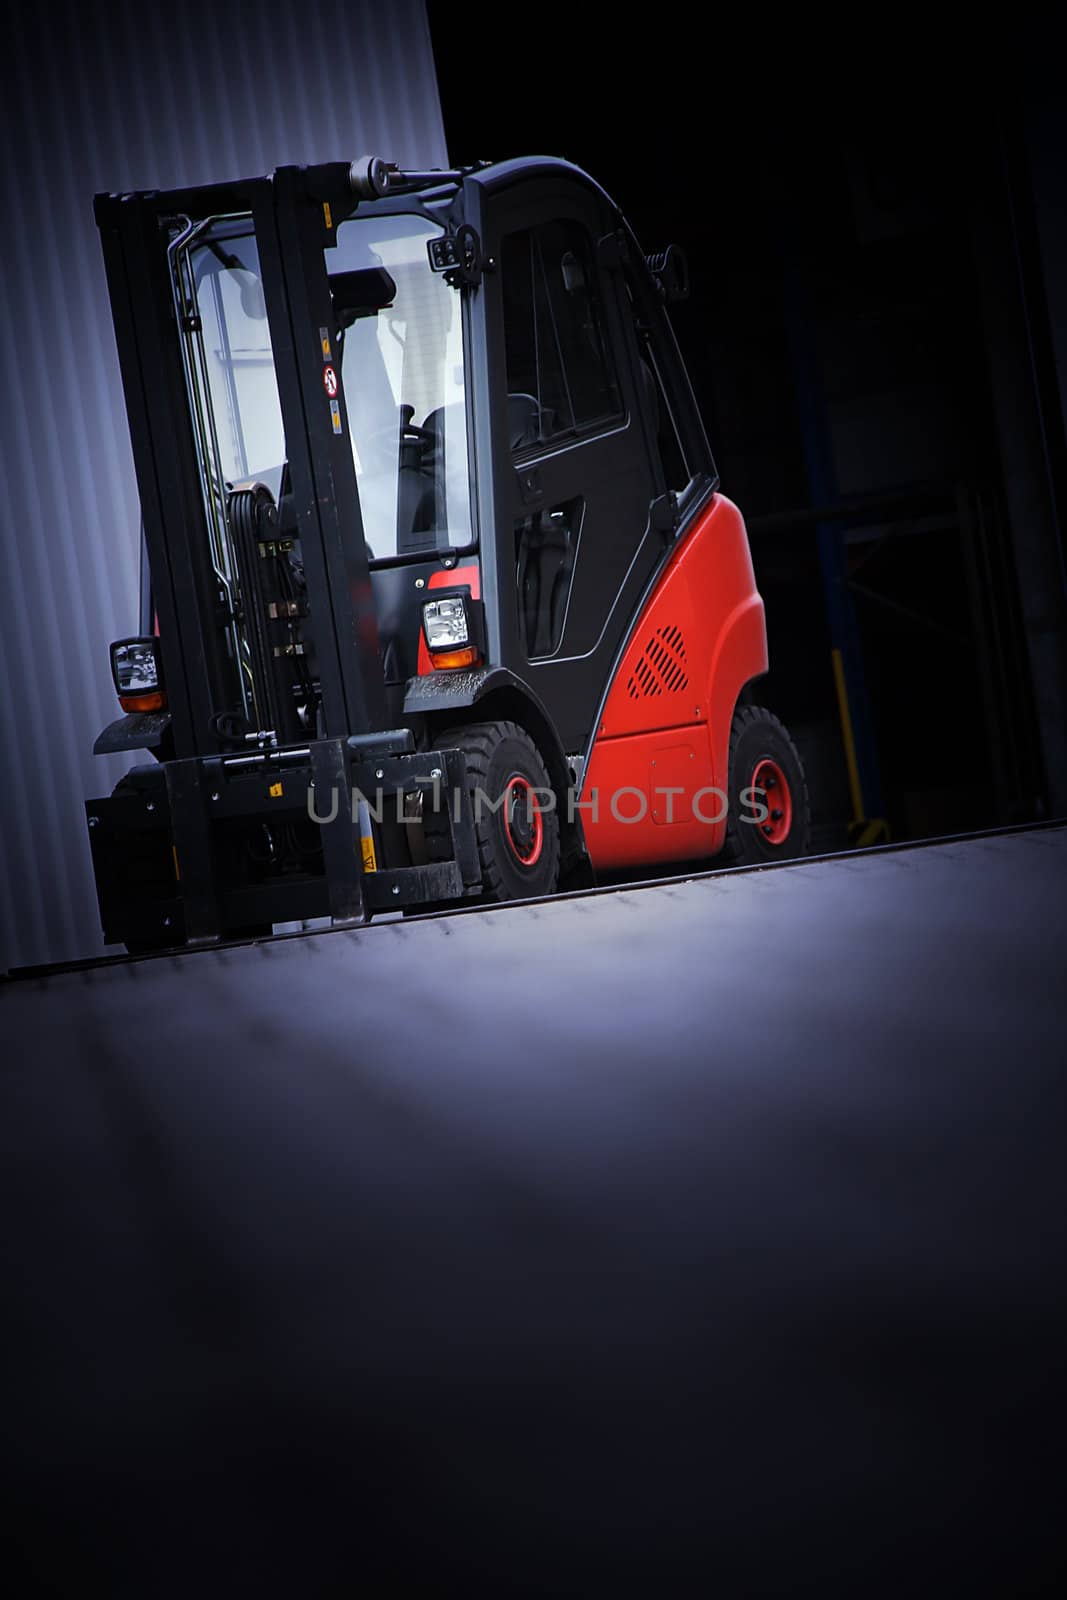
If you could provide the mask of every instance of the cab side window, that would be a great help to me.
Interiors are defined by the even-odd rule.
[[[585,432],[623,415],[622,401],[604,331],[604,320],[591,239],[581,224],[571,219],[559,219],[505,236],[501,262],[510,437],[512,450],[523,450]]]
[[[679,492],[685,488],[691,478],[664,387],[650,349],[642,351],[640,375],[644,384],[656,437],[656,442],[666,487]]]

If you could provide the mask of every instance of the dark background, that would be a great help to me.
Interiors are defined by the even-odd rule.
[[[934,45],[929,38],[742,31],[698,10],[626,15],[597,7],[540,6],[519,26],[470,33],[454,8],[430,0],[429,10],[450,159],[457,162],[535,153],[563,155],[589,170],[623,208],[646,251],[676,241],[689,259],[693,294],[672,316],[727,493],[745,512],[768,616],[772,669],[761,696],[791,725],[802,747],[813,793],[816,848],[965,831],[1067,812],[1067,754],[1064,747],[1064,431],[1056,357],[1065,351],[1061,278],[1065,231],[1060,166],[1064,130],[1050,41],[1037,29],[994,41],[971,35]],[[851,794],[832,650],[840,653],[861,792]]]

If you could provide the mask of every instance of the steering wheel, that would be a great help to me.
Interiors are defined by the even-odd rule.
[[[433,431],[413,423],[414,407],[408,403],[404,403],[399,407],[400,419],[400,436],[415,438],[424,443],[433,445],[436,441],[436,437]]]
[[[436,436],[433,431],[417,425],[411,421],[415,408],[406,402],[398,408],[398,421],[390,426],[377,428],[362,434],[356,433],[356,444],[361,454],[373,455],[381,465],[396,463],[399,457],[400,448],[404,440],[416,441],[424,452],[436,444]]]

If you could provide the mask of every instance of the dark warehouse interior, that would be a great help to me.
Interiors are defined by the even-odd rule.
[[[544,149],[585,167],[624,208],[644,250],[679,244],[688,256],[692,295],[672,315],[726,492],[745,513],[773,645],[764,698],[795,731],[809,772],[816,849],[943,835],[1061,815],[1067,807],[1067,612],[1062,515],[1067,480],[1061,387],[1067,331],[1062,271],[1067,251],[1060,159],[1066,146],[1062,97],[1038,27],[1005,40],[879,41],[854,59],[814,37],[769,46],[747,30],[680,28],[613,29],[598,8],[539,7],[537,25],[508,41],[499,73],[486,74],[448,6],[429,5],[450,158],[459,163]]]

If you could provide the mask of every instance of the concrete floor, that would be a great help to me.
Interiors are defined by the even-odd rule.
[[[1064,1125],[1067,829],[1057,828],[576,898],[116,965],[0,987],[5,1369],[3,1475],[13,1558],[50,1593],[99,1579],[108,1594],[473,1592],[555,1594],[949,1593],[979,1581],[999,1594],[1035,1594],[1064,1553],[1054,1400],[1066,1350]]]

